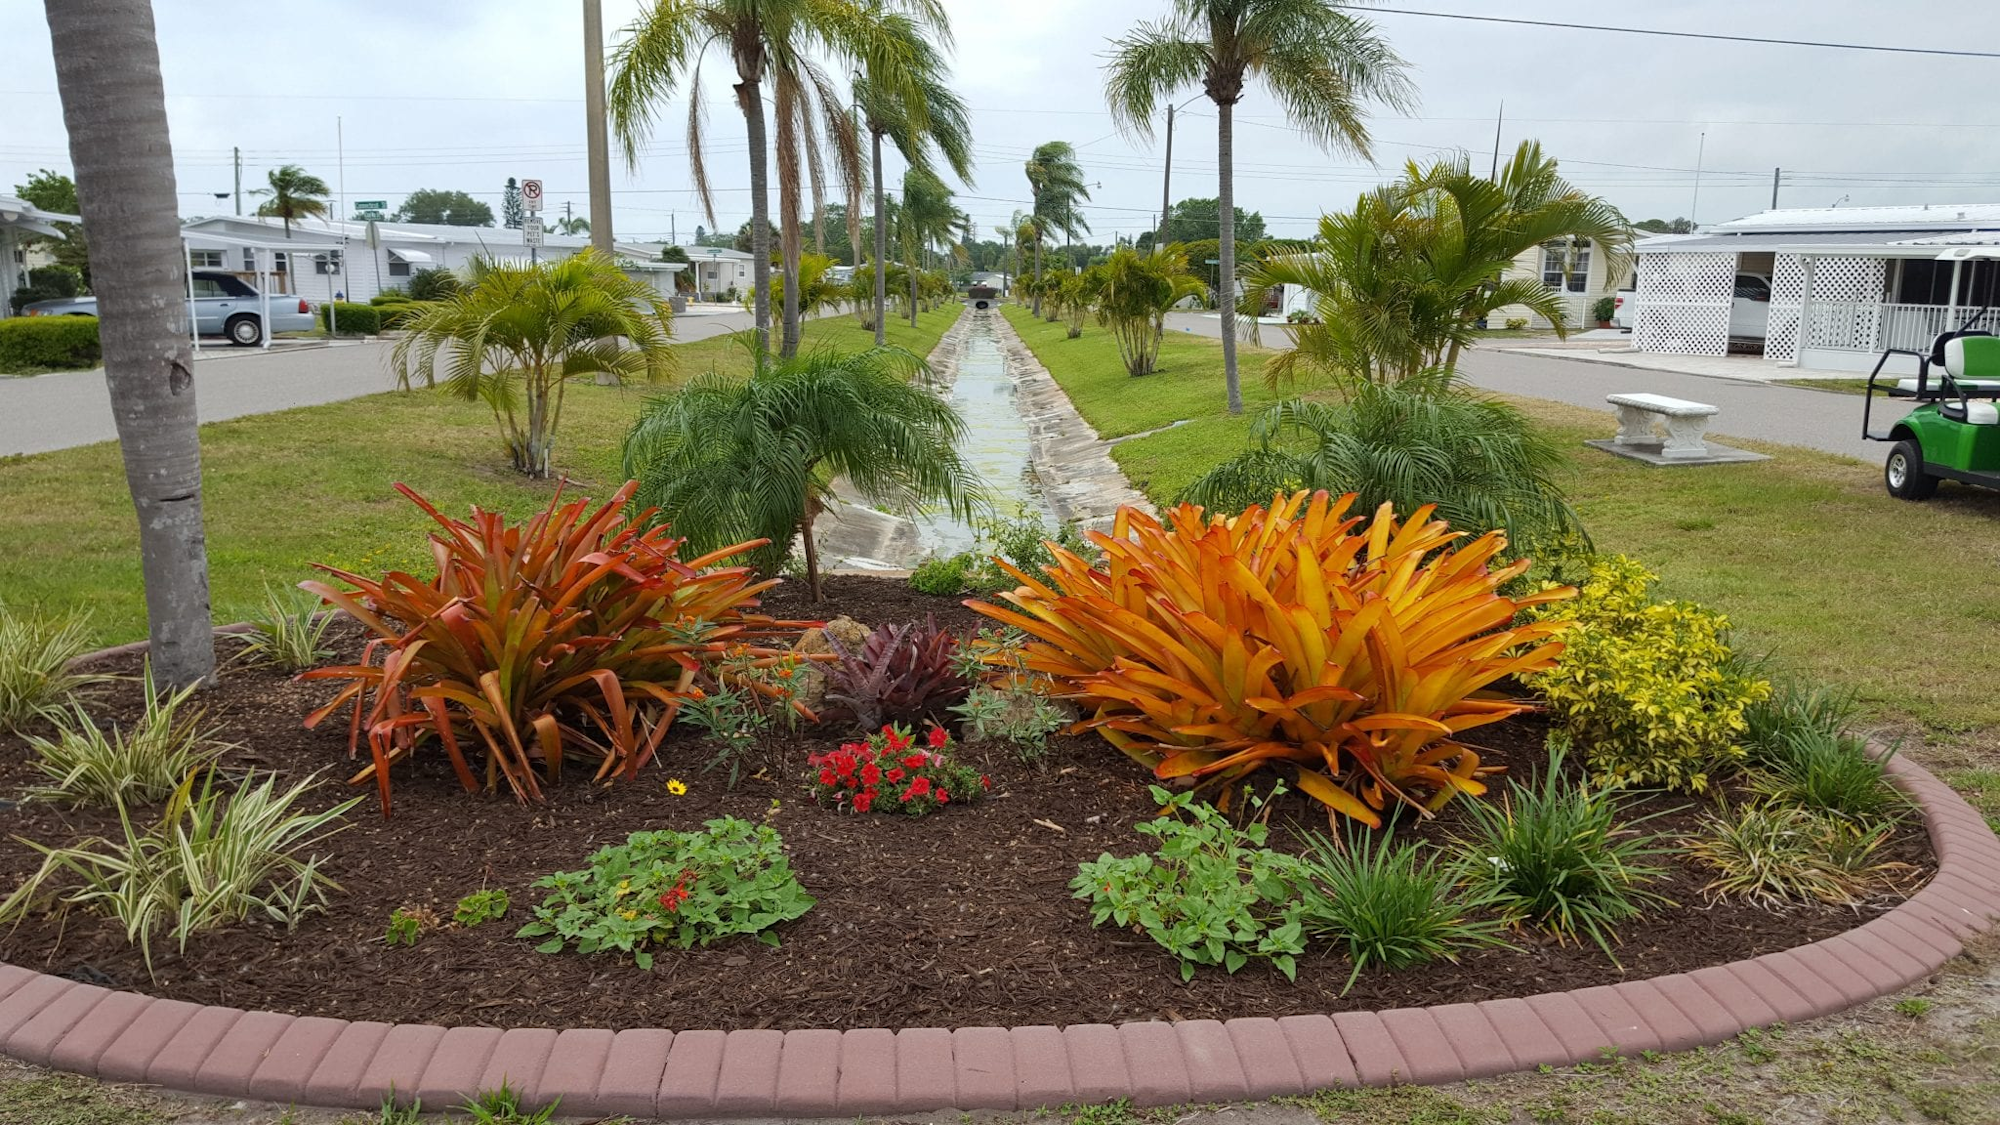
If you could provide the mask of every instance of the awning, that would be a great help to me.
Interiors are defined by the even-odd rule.
[[[429,263],[433,261],[433,256],[424,251],[402,248],[390,248],[388,252],[391,258],[405,263],[418,264]]]
[[[1827,232],[1694,235],[1642,240],[1634,246],[1635,253],[1642,256],[1660,254],[1769,252],[1832,256],[1913,258],[1932,257],[1940,247],[1956,244],[1981,245],[2000,241],[2000,232],[1960,232],[1945,237],[1914,231],[1889,231],[1885,232]]]

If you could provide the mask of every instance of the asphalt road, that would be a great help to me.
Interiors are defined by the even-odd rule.
[[[1888,446],[1860,438],[1862,399],[1858,396],[1713,376],[1642,370],[1580,358],[1570,359],[1476,348],[1460,358],[1460,372],[1470,384],[1499,393],[1557,401],[1613,414],[1605,396],[1614,393],[1649,392],[1717,405],[1720,412],[1711,422],[1710,434],[1725,443],[1732,437],[1800,446],[1878,463],[1886,454]],[[1168,328],[1217,338],[1220,321],[1200,314],[1170,313]],[[1879,429],[1908,411],[1906,403],[1877,398],[1873,423]],[[1286,341],[1281,326],[1265,326],[1263,344],[1282,347]],[[1615,426],[1607,426],[1606,438],[1615,433]]]
[[[396,383],[389,369],[390,345],[375,341],[344,341],[329,346],[276,344],[268,351],[235,348],[218,342],[205,342],[195,366],[196,411],[202,423],[343,400],[394,389]],[[103,369],[21,378],[0,378],[0,456],[44,452],[115,439],[116,433]],[[750,313],[681,317],[673,324],[676,341],[689,342],[750,328]]]

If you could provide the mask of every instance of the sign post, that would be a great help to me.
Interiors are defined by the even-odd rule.
[[[538,262],[538,250],[543,244],[543,224],[540,216],[544,203],[543,184],[541,180],[524,178],[521,182],[521,197],[524,208],[527,213],[522,225],[523,244],[530,249],[531,263]]]

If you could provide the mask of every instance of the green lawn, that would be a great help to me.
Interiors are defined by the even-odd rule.
[[[2000,699],[1988,671],[2000,665],[2000,601],[1981,592],[2000,589],[2000,494],[1947,485],[1929,504],[1911,505],[1886,498],[1875,466],[1808,450],[1743,443],[1775,457],[1766,463],[1661,470],[1585,448],[1582,440],[1605,433],[1604,415],[1537,399],[1519,403],[1574,451],[1572,496],[1600,548],[1633,555],[1660,572],[1667,592],[1715,606],[1729,615],[1745,649],[1769,654],[1777,666],[1854,688],[1883,721],[1916,723],[1946,743],[2000,750]],[[1242,447],[1247,420],[1223,412],[1219,344],[1186,334],[1166,340],[1167,369],[1149,380],[1129,380],[1118,365],[1110,334],[1093,326],[1078,341],[1063,340],[1060,326],[1034,324],[1017,308],[1008,314],[1092,426],[1108,436],[1136,433],[1186,417],[1190,424],[1116,445],[1113,456],[1136,485],[1158,502],[1169,501],[1196,474]],[[1261,382],[1263,354],[1244,353],[1245,396],[1250,412],[1271,398]],[[1950,590],[1916,573],[1949,559]]]
[[[1775,380],[1781,384],[1831,393],[1850,395],[1866,395],[1869,380],[1865,378],[1837,378],[1831,379],[1809,378]]]
[[[421,512],[390,488],[404,481],[448,512],[460,513],[474,503],[522,515],[546,503],[555,485],[521,479],[507,467],[489,411],[430,391],[385,394],[202,426],[204,503],[216,620],[237,621],[261,599],[265,585],[289,585],[309,576],[309,563],[352,564],[412,560],[423,548]],[[0,460],[0,542],[0,594],[11,607],[89,608],[96,637],[107,644],[139,638],[146,633],[136,530],[116,443]],[[580,382],[569,387],[556,454],[573,492],[603,496],[617,486],[618,443],[651,388],[604,388]],[[737,336],[678,345],[681,372],[747,371],[751,359]],[[891,321],[889,342],[926,355],[959,313],[954,305],[921,316],[919,328]],[[844,314],[808,323],[806,347],[861,348],[873,338]]]

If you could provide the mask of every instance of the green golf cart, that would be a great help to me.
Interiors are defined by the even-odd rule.
[[[1939,335],[1927,353],[1894,348],[1886,351],[1871,374],[1864,403],[1863,437],[1893,443],[1885,463],[1884,482],[1891,497],[1918,502],[1932,496],[1943,479],[2000,490],[2000,365],[2000,338],[1985,332],[1964,329]],[[1909,413],[1882,432],[1871,426],[1872,405],[1878,390],[1890,398],[1910,399],[1918,403]],[[1915,357],[1918,373],[1914,378],[1883,375],[1883,368],[1893,354]],[[1980,313],[1964,323],[1977,323]]]

